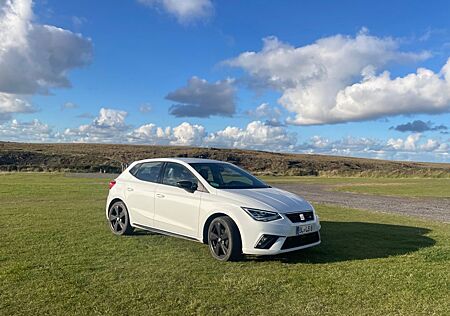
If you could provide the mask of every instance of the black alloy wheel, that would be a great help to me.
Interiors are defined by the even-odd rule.
[[[208,230],[208,243],[212,256],[216,259],[222,261],[235,261],[240,259],[242,255],[242,250],[240,234],[236,225],[228,216],[222,216],[214,219],[210,224]]]

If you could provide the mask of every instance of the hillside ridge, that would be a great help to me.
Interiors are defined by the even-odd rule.
[[[123,166],[136,160],[148,158],[165,157],[200,157],[232,162],[258,175],[303,176],[360,176],[383,177],[450,177],[450,163],[408,162],[310,154],[299,154],[233,149],[191,147],[115,144],[48,143],[30,143],[0,142],[0,171],[53,171],[76,172],[106,172],[117,173],[121,171]]]

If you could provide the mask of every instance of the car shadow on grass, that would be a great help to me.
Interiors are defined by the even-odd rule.
[[[394,225],[359,222],[337,222],[325,221],[320,224],[322,224],[321,234],[322,242],[319,246],[294,252],[273,256],[248,257],[247,260],[262,261],[280,261],[284,263],[328,263],[389,257],[402,255],[420,250],[420,249],[433,246],[436,241],[426,235],[431,231],[425,228]]]
[[[153,232],[145,230],[139,229],[135,229],[132,235],[134,237],[140,237],[154,235],[160,235],[160,234]]]

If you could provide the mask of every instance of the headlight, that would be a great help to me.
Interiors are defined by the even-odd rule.
[[[254,220],[266,222],[271,221],[272,221],[283,218],[276,212],[268,211],[250,208],[244,207],[241,208],[248,213]]]

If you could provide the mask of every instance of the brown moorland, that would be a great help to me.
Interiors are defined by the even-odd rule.
[[[163,157],[200,157],[232,162],[258,175],[307,176],[350,176],[373,177],[450,177],[450,164],[445,163],[406,162],[322,155],[281,153],[248,150],[167,146],[133,145],[119,144],[77,144],[73,143],[47,144],[0,142],[0,171],[51,171],[74,172],[100,172],[117,173],[121,171],[123,166],[136,160],[148,158]]]

